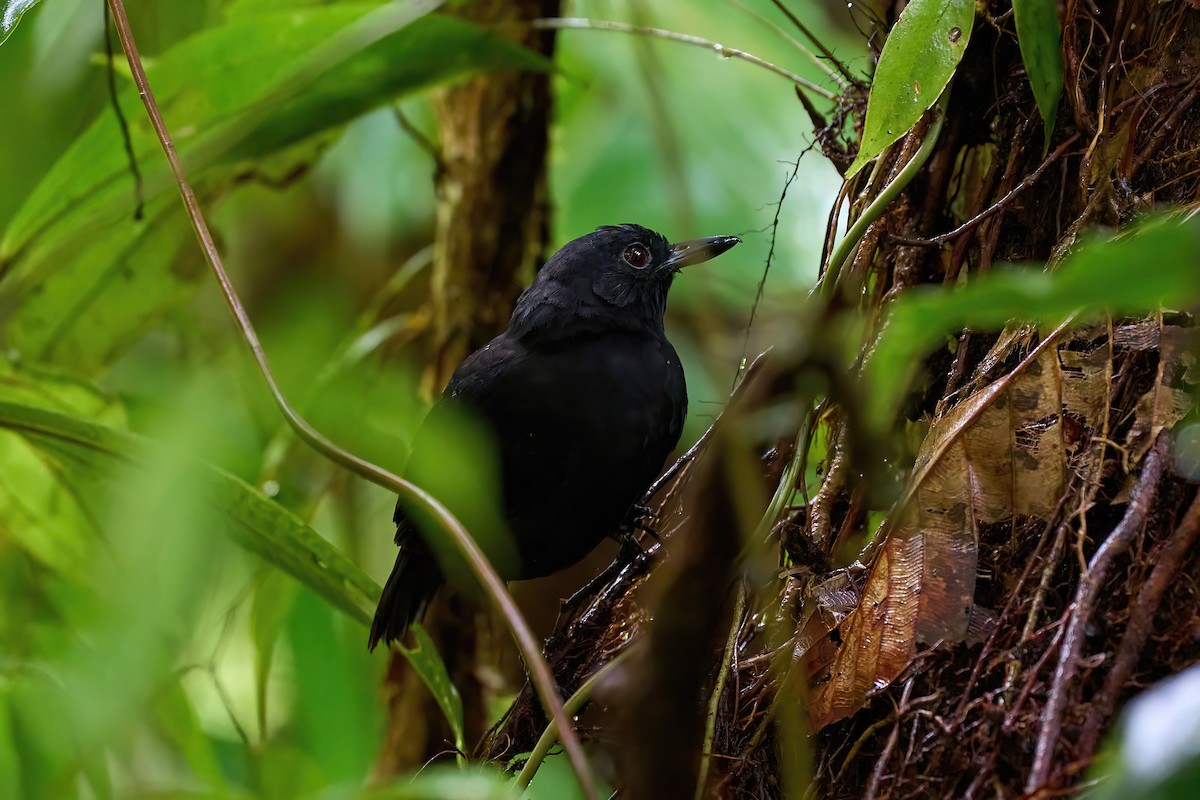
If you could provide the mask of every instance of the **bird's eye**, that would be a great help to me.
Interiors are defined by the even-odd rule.
[[[644,245],[640,243],[635,243],[626,247],[622,254],[622,258],[629,264],[638,269],[643,269],[650,263],[650,253],[648,248]]]

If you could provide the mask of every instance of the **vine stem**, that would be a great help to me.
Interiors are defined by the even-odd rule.
[[[591,697],[597,687],[629,657],[633,649],[627,648],[592,674],[564,704],[564,711],[569,717],[577,714]],[[529,786],[536,772],[544,761],[550,749],[559,739],[560,728],[556,720],[551,720],[540,736],[518,776],[515,785],[523,790]]]
[[[281,414],[300,439],[326,458],[371,482],[406,497],[435,518],[469,565],[490,599],[504,617],[521,652],[544,707],[561,732],[561,737],[573,769],[587,800],[597,800],[594,780],[579,739],[565,712],[548,664],[541,655],[536,639],[502,580],[465,527],[428,492],[378,466],[343,449],[319,432],[291,408],[278,385],[254,328],[223,266],[222,261],[147,79],[122,0],[107,0],[121,43],[148,116],[166,156],[197,239],[237,325]]]
[[[871,224],[878,219],[921,169],[929,158],[938,140],[945,116],[945,108],[949,95],[950,86],[947,86],[933,112],[932,121],[918,150],[892,181],[887,184],[853,224],[831,254],[827,268],[818,285],[818,291],[830,292],[835,288],[842,266],[857,246]]]
[[[725,58],[737,58],[766,69],[813,93],[832,101],[838,100],[838,94],[806,79],[799,75],[747,52],[696,36],[650,27],[632,25],[618,22],[583,18],[540,18],[532,21],[534,29],[570,29],[611,31],[640,35],[688,44],[710,50]]]

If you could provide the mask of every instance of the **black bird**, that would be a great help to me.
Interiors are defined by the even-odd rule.
[[[681,435],[687,404],[685,378],[678,356],[663,332],[667,294],[677,270],[717,256],[741,241],[735,236],[719,236],[671,244],[661,235],[637,225],[605,226],[565,245],[546,264],[518,300],[507,330],[461,363],[418,434],[405,475],[445,503],[465,522],[506,581],[542,577],[576,563],[619,527],[663,465]],[[444,581],[444,570],[464,570],[439,535],[421,536],[428,524],[401,500],[395,508],[397,560],[387,581],[370,632],[369,647],[402,638]],[[479,451],[477,441],[491,439],[492,451]],[[492,477],[489,503],[486,477]]]

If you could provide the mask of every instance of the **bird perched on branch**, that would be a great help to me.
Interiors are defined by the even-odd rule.
[[[737,236],[718,236],[671,244],[661,235],[638,225],[605,226],[565,245],[549,260],[517,302],[507,330],[461,363],[417,436],[405,476],[447,505],[472,533],[505,580],[543,577],[576,563],[622,524],[664,463],[681,435],[687,403],[684,373],[675,350],[664,335],[664,313],[669,288],[679,269],[711,259],[739,243]],[[397,560],[387,581],[370,631],[369,648],[402,638],[412,622],[419,619],[448,572],[454,581],[465,566],[436,526],[402,498],[395,508]]]

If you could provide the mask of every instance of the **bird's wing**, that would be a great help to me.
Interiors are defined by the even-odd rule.
[[[519,343],[502,334],[466,359],[456,368],[441,397],[431,408],[414,440],[410,456],[410,464],[419,461],[424,448],[434,448],[440,446],[427,431],[439,429],[441,423],[453,414],[451,406],[458,406],[488,418],[487,400],[489,387],[505,370],[507,366],[517,361],[523,351]],[[402,548],[421,549],[425,547],[419,534],[405,512],[402,500],[398,500],[394,512],[393,519],[396,525],[395,543]]]

